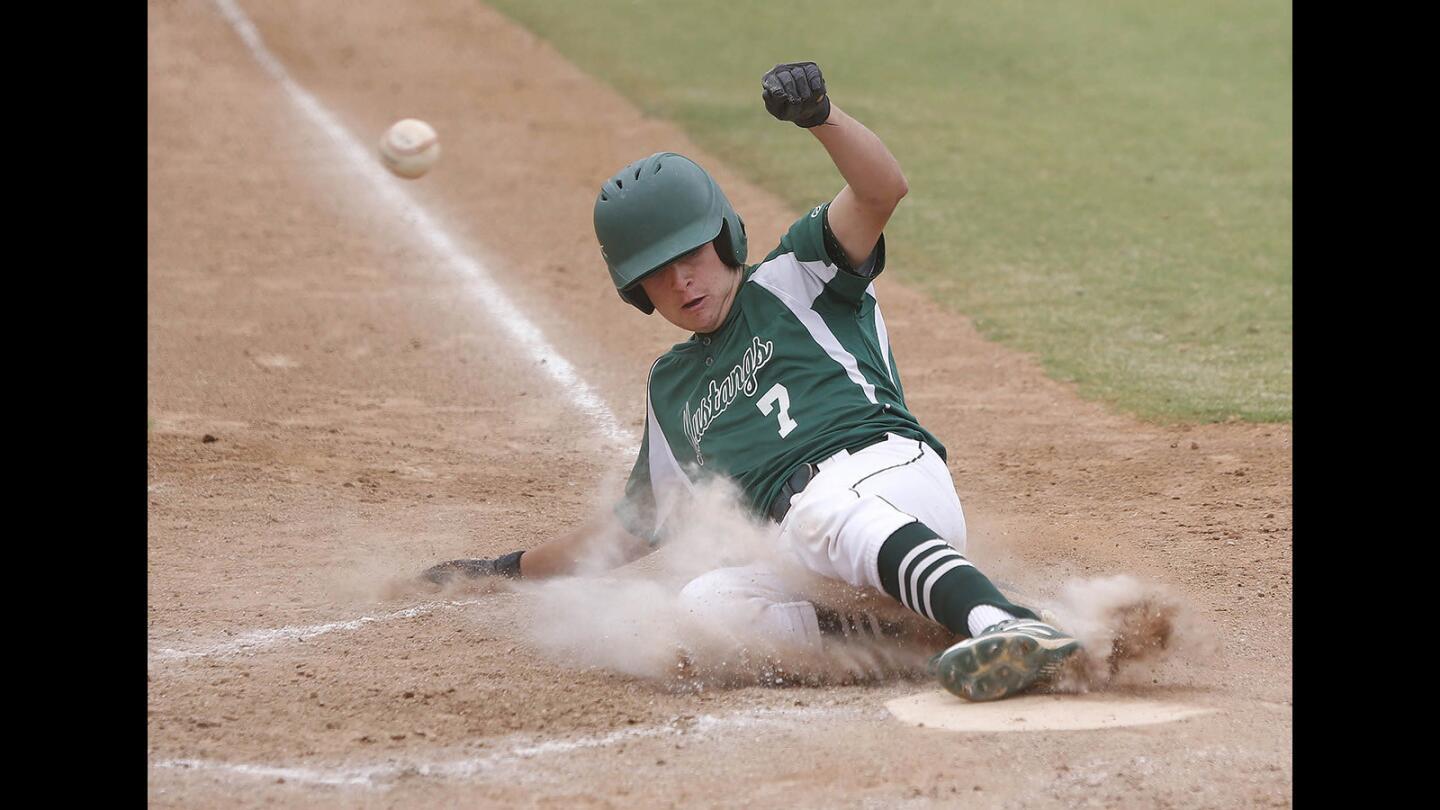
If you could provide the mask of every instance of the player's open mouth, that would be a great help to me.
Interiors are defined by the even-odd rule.
[[[688,310],[692,310],[700,305],[708,296],[702,296],[683,305],[681,309]]]

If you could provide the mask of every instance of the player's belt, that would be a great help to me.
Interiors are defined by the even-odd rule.
[[[791,507],[791,498],[803,490],[818,471],[818,463],[805,462],[795,469],[783,484],[779,493],[771,505],[768,516],[777,523],[781,523]],[[876,436],[842,449],[852,454],[888,439],[889,434],[882,433]]]

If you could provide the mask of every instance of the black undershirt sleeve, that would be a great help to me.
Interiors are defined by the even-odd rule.
[[[874,274],[874,270],[876,251],[872,249],[871,254],[859,268],[854,267],[844,249],[840,244],[834,234],[829,223],[827,207],[823,221],[823,240],[825,249],[832,262],[840,271],[867,278]]]

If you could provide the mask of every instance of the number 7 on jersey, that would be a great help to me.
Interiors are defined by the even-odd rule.
[[[783,439],[797,427],[798,423],[789,416],[790,400],[787,390],[783,384],[776,383],[757,401],[757,406],[763,415],[769,416],[778,401],[779,436]]]

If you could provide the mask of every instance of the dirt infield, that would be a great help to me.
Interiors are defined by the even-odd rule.
[[[933,685],[905,679],[850,685],[685,689],[543,654],[530,631],[541,595],[527,589],[440,595],[394,588],[394,578],[452,556],[489,556],[528,546],[610,504],[631,461],[478,297],[477,284],[447,265],[413,222],[379,196],[261,65],[214,4],[182,0],[149,3],[148,686],[149,798],[153,806],[797,806],[1285,806],[1291,804],[1291,426],[1154,427],[1107,411],[1042,376],[1032,360],[980,340],[967,320],[943,312],[904,287],[905,245],[890,244],[889,271],[877,284],[911,407],[944,442],[970,525],[970,553],[1001,580],[1041,599],[1059,599],[1068,581],[1125,574],[1169,590],[1208,631],[1208,653],[1174,658],[1106,694],[1212,710],[1177,722],[1117,729],[965,734],[901,725],[883,706]],[[420,116],[437,126],[446,153],[431,176],[403,187],[467,255],[474,256],[637,441],[648,363],[678,338],[674,328],[622,305],[604,273],[589,220],[598,183],[624,162],[664,148],[692,155],[718,175],[763,253],[796,215],[559,58],[550,47],[469,0],[328,5],[246,0],[241,6],[288,73],[367,146],[394,119]],[[590,609],[579,597],[552,617],[562,623]]]

